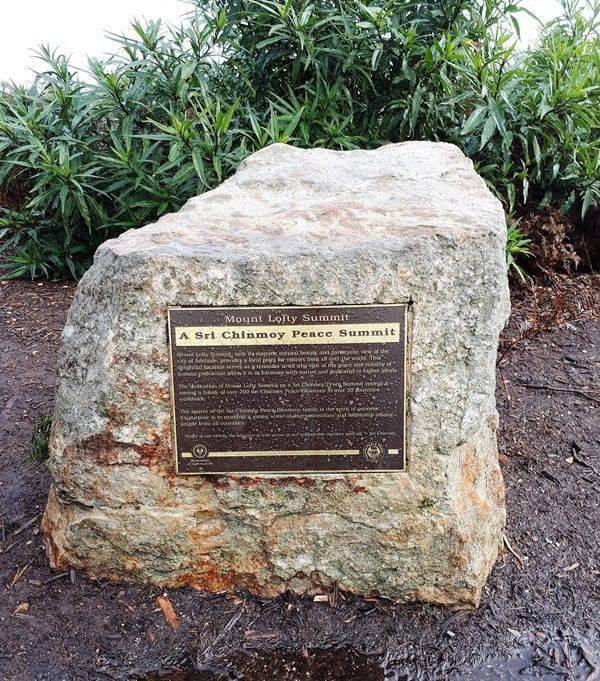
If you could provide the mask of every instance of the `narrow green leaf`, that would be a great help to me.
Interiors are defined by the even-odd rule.
[[[480,145],[479,149],[482,150],[490,140],[494,133],[496,129],[496,123],[493,117],[491,116],[486,119],[481,135],[480,141]]]
[[[465,122],[461,131],[461,135],[467,135],[477,128],[482,121],[486,110],[486,106],[479,106],[473,111]]]

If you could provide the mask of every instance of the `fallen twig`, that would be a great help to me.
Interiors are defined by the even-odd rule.
[[[66,571],[64,572],[59,574],[51,577],[45,580],[42,584],[42,586],[45,586],[57,580],[65,577],[70,576],[70,571]]]
[[[557,386],[553,386],[527,383],[520,381],[521,385],[527,388],[569,393],[581,395],[582,396],[589,400],[600,404],[600,397],[598,398],[595,397],[586,392],[579,390],[575,389],[563,388]]]
[[[516,552],[510,543],[506,535],[503,535],[503,540],[505,545],[508,550],[517,560],[520,566],[522,567],[525,565],[526,559],[522,556]]]
[[[508,389],[507,382],[504,376],[502,369],[500,365],[498,365],[498,368],[501,379],[506,396],[507,402],[511,402],[511,397],[509,392]]]
[[[7,545],[1,550],[0,549],[0,554],[5,554],[9,552],[13,547],[22,543],[18,541],[14,541]]]
[[[25,564],[22,568],[18,569],[13,578],[9,586],[7,587],[10,589],[18,582],[26,571],[31,567],[32,561],[28,562],[30,563]]]
[[[41,516],[41,514],[38,514],[22,525],[16,530],[14,531],[12,536],[16,536],[35,523]]]

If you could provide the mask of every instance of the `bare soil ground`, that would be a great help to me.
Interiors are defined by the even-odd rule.
[[[39,533],[39,522],[50,479],[45,464],[30,460],[32,428],[40,415],[52,408],[55,364],[60,332],[74,290],[72,284],[0,283],[0,680],[164,679],[209,681],[216,679],[347,681],[422,679],[599,679],[600,670],[600,277],[585,275],[514,295],[513,313],[500,347],[497,396],[501,420],[500,443],[508,506],[507,550],[490,578],[481,607],[474,613],[333,594],[327,603],[286,595],[276,599],[258,599],[247,594],[209,595],[184,589],[162,593],[158,589],[91,581],[76,573],[53,573],[48,566]],[[179,626],[174,629],[157,603],[160,595],[172,605]]]

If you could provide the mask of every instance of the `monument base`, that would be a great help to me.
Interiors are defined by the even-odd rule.
[[[107,505],[90,507],[61,500],[55,489],[51,492],[43,523],[52,566],[63,571],[72,565],[94,577],[155,583],[165,586],[190,586],[209,591],[230,591],[243,587],[256,594],[273,596],[287,590],[309,594],[322,593],[337,584],[340,589],[364,595],[380,595],[407,601],[423,601],[455,606],[477,606],[486,579],[499,553],[505,517],[503,480],[496,464],[495,422],[492,417],[471,440],[436,461],[447,480],[444,499],[422,483],[392,474],[268,477],[230,476],[217,479],[156,478],[142,468],[113,468],[101,479],[91,470],[89,484],[105,490]],[[151,488],[153,498],[132,508],[130,489]]]

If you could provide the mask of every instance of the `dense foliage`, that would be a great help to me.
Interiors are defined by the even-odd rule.
[[[81,80],[66,58],[45,48],[39,53],[44,65],[31,87],[5,86],[0,95],[0,185],[8,194],[17,186],[25,196],[17,210],[0,209],[0,231],[9,275],[80,276],[97,246],[104,240],[180,207],[186,199],[215,185],[233,172],[241,159],[253,151],[274,142],[338,148],[373,147],[393,140],[430,139],[454,142],[466,152],[511,213],[525,205],[553,204],[580,216],[600,201],[599,129],[600,114],[600,0],[587,0],[587,12],[579,12],[574,0],[566,0],[563,16],[543,29],[539,43],[520,53],[515,47],[521,0],[372,0],[370,4],[347,0],[200,0],[180,27],[134,23],[131,37],[113,36],[118,50],[110,59],[90,61],[88,78]],[[522,235],[513,231],[510,242],[523,249]]]

